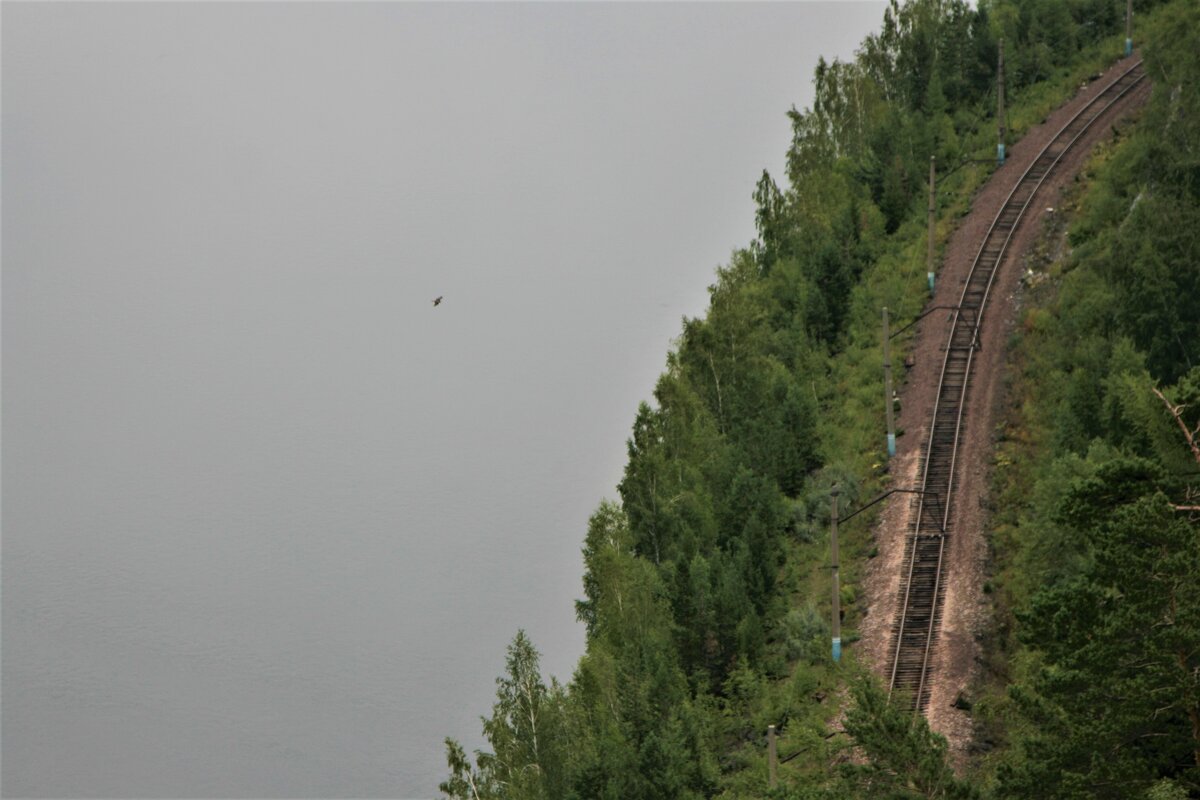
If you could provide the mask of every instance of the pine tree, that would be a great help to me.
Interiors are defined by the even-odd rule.
[[[912,711],[908,703],[891,700],[873,677],[859,677],[851,689],[853,704],[846,715],[845,729],[866,757],[867,764],[846,767],[844,771],[848,783],[861,797],[884,800],[971,800],[979,796],[967,781],[957,779],[947,760],[947,743],[943,737],[932,732],[923,716]]]
[[[1002,773],[1002,796],[1030,798],[1125,798],[1147,790],[1158,778],[1169,777],[1194,790],[1200,789],[1200,589],[1194,577],[1200,573],[1200,528],[1172,508],[1169,498],[1156,487],[1165,477],[1152,461],[1119,456],[1100,467],[1092,477],[1077,479],[1060,507],[1066,545],[1087,553],[1086,565],[1080,573],[1037,591],[1028,610],[1020,615],[1024,641],[1038,652],[1042,662],[1031,685],[1016,688],[1014,698],[1037,727],[1023,742],[1023,759],[1012,762]]]

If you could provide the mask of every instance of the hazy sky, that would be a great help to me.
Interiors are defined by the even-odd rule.
[[[543,653],[546,670],[567,680],[583,645],[571,602],[581,594],[579,552],[588,516],[600,499],[614,495],[637,402],[648,398],[682,316],[703,313],[714,269],[753,237],[753,187],[764,166],[781,178],[790,106],[808,104],[816,56],[848,55],[881,18],[883,3],[701,4],[2,3],[3,517],[3,791],[6,796],[431,796],[444,771],[441,738],[449,733],[476,747],[509,639],[523,626]]]

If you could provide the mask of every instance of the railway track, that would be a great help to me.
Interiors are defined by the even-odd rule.
[[[1069,120],[1026,170],[995,217],[973,263],[956,310],[952,313],[929,435],[920,470],[922,477],[921,494],[916,496],[906,541],[903,573],[893,631],[890,694],[901,690],[911,697],[914,709],[924,711],[930,696],[929,663],[935,647],[944,591],[943,564],[950,527],[955,474],[973,357],[978,348],[980,327],[989,293],[1012,236],[1045,179],[1095,121],[1146,77],[1140,60],[1127,69]]]

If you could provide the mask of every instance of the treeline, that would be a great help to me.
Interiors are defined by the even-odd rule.
[[[522,633],[514,640],[484,733],[492,750],[470,756],[448,739],[449,779],[439,788],[453,798],[611,798],[615,800],[766,795],[762,739],[767,722],[779,725],[802,757],[790,763],[791,787],[777,790],[778,797],[866,797],[885,785],[904,798],[913,786],[935,787],[940,796],[971,796],[946,768],[943,750],[921,721],[891,712],[868,679],[856,683],[857,710],[845,725],[871,764],[830,773],[826,764],[847,742],[829,736],[825,722],[837,712],[844,675],[830,665],[823,544],[829,483],[839,481],[849,502],[873,480],[869,464],[883,461],[876,324],[881,304],[915,314],[924,301],[923,253],[925,184],[930,155],[946,165],[995,152],[994,86],[998,40],[1006,40],[1008,86],[1018,107],[1024,88],[1056,75],[1120,29],[1123,11],[1107,0],[997,0],[972,7],[960,0],[912,0],[889,7],[880,32],[867,38],[853,61],[818,64],[813,107],[789,113],[793,131],[784,189],[765,171],[755,191],[757,239],[718,271],[706,317],[688,320],[649,403],[637,409],[618,503],[603,502],[590,521],[584,546],[584,597],[576,606],[587,633],[586,650],[568,686],[542,679],[532,643]],[[842,596],[854,621],[853,586]],[[854,408],[858,433],[841,423]],[[971,184],[957,183],[961,203]],[[952,184],[943,202],[956,202]]]
[[[1001,570],[996,582],[1004,624],[993,660],[997,685],[978,707],[988,745],[1001,747],[985,771],[997,797],[1176,800],[1200,796],[1200,51],[1200,6],[1181,3],[1159,16],[1143,56],[1155,88],[1141,123],[1103,156],[1069,236],[1072,254],[1049,269],[1052,280],[1033,293],[1036,303],[1026,314],[1019,347],[1018,409],[1009,428],[1016,435],[1001,448],[999,475],[1006,509],[996,539]]]

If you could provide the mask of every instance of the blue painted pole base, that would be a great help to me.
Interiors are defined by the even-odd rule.
[[[894,433],[887,433],[887,449],[889,457],[894,457],[896,453],[896,442]]]
[[[839,662],[841,653],[841,638],[835,637],[832,641],[832,657],[835,662]]]
[[[998,165],[1003,165],[1005,162],[1005,147],[1004,143],[999,143],[997,150],[997,159]]]
[[[935,293],[935,275],[932,271],[927,273],[928,287],[929,291],[931,295]]]
[[[1133,48],[1132,39],[1128,37],[1125,41],[1125,55],[1128,56],[1132,55]]]

